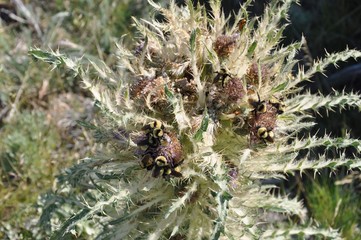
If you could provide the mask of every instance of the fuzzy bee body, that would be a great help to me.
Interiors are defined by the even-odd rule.
[[[270,104],[277,109],[277,114],[283,114],[285,111],[285,107],[286,107],[284,103],[280,100],[274,97],[272,97],[269,101]]]
[[[160,141],[164,134],[164,129],[165,129],[164,125],[161,121],[157,120],[151,122],[143,127],[142,130],[145,131],[145,132],[147,136],[147,144],[152,147],[157,147],[160,143]]]
[[[142,129],[143,130],[147,132],[145,133],[150,133],[154,131],[156,129],[164,130],[165,129],[164,125],[161,121],[157,120],[156,120],[152,122],[149,122],[151,123],[145,125]]]
[[[275,136],[273,131],[271,130],[273,129],[268,129],[265,127],[257,127],[257,137],[264,141],[266,141],[272,143],[274,142],[274,136]]]
[[[259,94],[257,92],[258,100],[253,99],[249,99],[249,104],[255,109],[251,110],[255,113],[256,117],[257,115],[258,114],[267,112],[267,105],[265,101],[261,101]]]
[[[216,73],[217,73],[217,74],[213,80],[214,84],[215,83],[221,80],[222,86],[223,88],[226,78],[229,77],[231,78],[232,77],[228,72],[227,74],[227,70],[223,68],[218,72],[214,72]]]

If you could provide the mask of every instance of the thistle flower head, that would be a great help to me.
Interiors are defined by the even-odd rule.
[[[312,149],[326,144],[328,148],[342,148],[353,146],[360,152],[360,144],[349,138],[337,139],[309,137],[298,139],[297,133],[314,125],[310,110],[316,111],[322,107],[330,109],[336,106],[360,106],[360,95],[339,93],[330,96],[314,95],[299,92],[298,83],[309,79],[314,73],[323,71],[327,65],[352,57],[361,57],[361,52],[351,50],[329,55],[324,59],[316,62],[306,71],[301,67],[294,71],[297,62],[295,55],[302,45],[303,41],[286,46],[279,46],[284,26],[279,22],[287,17],[286,13],[292,1],[288,0],[271,2],[262,18],[248,18],[246,10],[251,1],[244,2],[240,12],[235,15],[235,24],[230,24],[221,11],[220,1],[210,1],[211,14],[207,14],[202,7],[193,7],[189,0],[184,8],[177,6],[172,0],[166,9],[150,0],[150,4],[166,18],[164,22],[133,19],[141,37],[141,41],[134,44],[134,51],[119,44],[117,53],[121,72],[115,73],[106,66],[92,63],[103,81],[93,81],[86,72],[77,70],[105,113],[111,123],[101,131],[117,131],[117,137],[109,138],[108,143],[112,148],[93,158],[86,160],[67,172],[63,185],[64,189],[70,183],[80,186],[89,186],[82,209],[65,223],[56,236],[60,236],[77,224],[93,219],[99,239],[132,239],[146,236],[150,239],[246,239],[279,237],[299,234],[338,237],[337,230],[316,229],[312,226],[284,226],[285,231],[272,230],[272,226],[259,223],[264,221],[264,212],[271,211],[297,217],[302,223],[307,221],[306,211],[301,201],[283,196],[275,196],[270,192],[274,185],[260,184],[263,179],[284,178],[284,173],[344,165],[357,168],[361,163],[356,159],[347,159],[343,156],[333,159],[321,156],[317,159],[310,159],[308,155],[301,157],[299,151]]]

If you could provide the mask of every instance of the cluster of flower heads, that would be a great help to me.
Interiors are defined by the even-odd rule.
[[[282,101],[275,97],[266,100],[262,100],[257,90],[261,83],[266,78],[272,79],[276,72],[269,66],[265,64],[251,63],[244,76],[237,76],[221,66],[210,66],[203,69],[201,75],[205,81],[205,99],[203,107],[199,103],[199,87],[193,77],[192,69],[189,64],[173,62],[162,62],[161,56],[157,56],[157,52],[148,40],[140,43],[135,50],[135,55],[140,57],[143,53],[151,56],[152,61],[145,59],[144,64],[155,70],[149,75],[140,75],[136,77],[130,87],[130,97],[143,111],[158,112],[159,118],[166,122],[173,112],[169,102],[169,94],[177,94],[181,96],[183,104],[187,110],[187,114],[195,117],[190,119],[192,133],[201,127],[199,118],[205,111],[216,124],[224,120],[230,120],[233,126],[239,129],[246,129],[249,133],[250,144],[259,143],[273,143],[275,136],[274,130],[276,126],[277,115],[284,112],[285,106]],[[160,149],[180,149],[178,140],[175,133],[164,131],[164,124],[160,121],[155,121],[145,126],[143,130],[145,131],[144,140],[137,144],[149,146],[141,156],[141,163],[144,168],[153,169],[153,176],[164,175],[181,175],[175,170],[180,163],[179,155],[180,150],[176,150],[176,157],[159,155]],[[241,32],[230,35],[221,35],[216,38],[212,46],[219,59],[226,59],[235,49]],[[245,20],[241,19],[239,31],[242,31]],[[164,169],[163,162],[170,166]],[[161,144],[165,140],[166,144]]]

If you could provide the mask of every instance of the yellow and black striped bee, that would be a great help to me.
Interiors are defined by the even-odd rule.
[[[152,133],[150,134],[155,134],[156,132],[156,135],[161,134],[165,128],[163,123],[162,122],[158,120],[155,120],[151,122],[143,127],[142,130],[146,131],[147,134]]]
[[[163,137],[164,133],[164,129],[165,129],[164,125],[161,121],[157,120],[155,120],[146,125],[142,128],[146,133],[148,140],[149,145],[153,147],[155,147],[160,144],[161,138]]]
[[[268,142],[273,143],[274,141],[274,136],[275,136],[273,131],[271,130],[273,129],[268,129],[265,127],[257,127],[257,137],[264,141],[265,143]]]
[[[265,113],[267,110],[267,106],[265,100],[261,101],[259,94],[257,92],[258,100],[252,99],[250,99],[248,100],[250,105],[255,108],[252,110],[255,114],[257,117],[257,114],[261,113]]]
[[[232,77],[227,71],[225,68],[221,68],[219,72],[218,71],[214,73],[218,73],[217,74],[213,80],[213,83],[217,83],[220,79],[221,80],[222,86],[223,88],[224,86],[224,84],[227,77]]]
[[[174,177],[182,177],[181,169],[180,166],[177,166],[173,168],[168,166],[160,167],[156,165],[155,167],[154,165],[154,169],[152,173],[152,176],[156,178],[156,177],[163,176],[164,178],[168,178],[173,176]]]
[[[280,100],[275,97],[271,97],[271,99],[269,101],[270,104],[277,109],[277,114],[283,114],[285,110],[285,106],[287,106],[283,103],[284,102]]]

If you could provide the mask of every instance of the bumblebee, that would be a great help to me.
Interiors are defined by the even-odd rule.
[[[265,100],[261,101],[259,94],[257,92],[258,100],[259,101],[257,101],[253,99],[249,99],[249,104],[255,108],[251,111],[255,112],[256,117],[257,115],[257,114],[261,113],[265,113],[267,110],[267,106]]]
[[[164,178],[168,178],[172,176],[176,177],[180,177],[182,176],[181,171],[180,165],[173,168],[169,166],[167,167],[163,167],[155,165],[154,169],[152,173],[152,176],[155,177],[163,176]]]
[[[164,134],[164,133],[163,129],[158,128],[154,128],[156,129],[153,129],[153,133],[152,136],[156,138],[161,138]]]
[[[147,137],[148,145],[152,147],[156,147],[161,144],[160,142],[164,134],[165,128],[164,124],[160,121],[158,120],[154,120],[156,121],[151,122],[143,127],[142,130],[146,132]]]
[[[277,109],[277,114],[283,114],[285,111],[285,104],[280,100],[275,97],[272,97],[269,101],[270,104]]]
[[[167,176],[182,177],[181,171],[181,167],[179,166],[175,166],[177,167],[167,169],[165,172],[165,177]]]
[[[149,133],[154,133],[155,130],[162,130],[162,132],[165,128],[164,124],[160,121],[158,120],[154,120],[156,121],[151,122],[143,127],[142,130],[146,131],[147,135]]]
[[[148,145],[152,147],[156,147],[162,144],[162,139],[164,135],[164,134],[163,130],[159,129],[154,129],[153,133],[148,134]]]
[[[213,80],[214,84],[215,83],[221,80],[222,86],[223,88],[224,86],[224,84],[227,77],[231,77],[229,78],[233,77],[228,73],[227,74],[227,70],[223,68],[218,72],[218,71],[214,73],[218,73],[217,74]]]
[[[273,131],[271,130],[273,129],[268,129],[265,127],[257,127],[257,137],[264,141],[264,142],[268,142],[273,143],[274,141],[274,136],[275,136]]]

